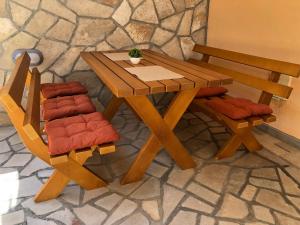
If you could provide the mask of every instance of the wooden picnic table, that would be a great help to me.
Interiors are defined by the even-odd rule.
[[[103,113],[109,120],[113,117],[121,104],[125,101],[143,121],[150,129],[152,133],[140,151],[126,174],[121,181],[122,184],[130,183],[141,179],[153,160],[160,150],[164,147],[169,154],[181,169],[185,169],[192,168],[196,165],[191,156],[176,136],[173,131],[176,125],[196,95],[200,88],[207,87],[213,87],[232,83],[232,79],[220,73],[191,64],[187,62],[170,57],[166,55],[149,50],[143,50],[143,58],[140,64],[134,65],[128,60],[113,61],[102,52],[82,52],[81,56],[89,65],[101,80],[111,91],[114,95]],[[183,78],[152,81],[145,82],[129,72],[124,68],[140,66],[144,67],[153,65],[160,66],[183,76]],[[148,95],[167,92],[177,92],[164,115],[162,117],[147,96]],[[117,54],[125,51],[113,51]]]

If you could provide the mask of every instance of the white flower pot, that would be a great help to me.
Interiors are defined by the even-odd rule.
[[[141,58],[134,58],[130,57],[130,60],[132,64],[139,64],[141,60]]]

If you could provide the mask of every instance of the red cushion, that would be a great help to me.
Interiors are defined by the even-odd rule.
[[[227,116],[232,119],[234,119],[236,120],[245,118],[251,116],[251,111],[249,110],[238,107],[235,106],[221,99],[214,99],[206,102],[206,104],[214,110]]]
[[[197,94],[196,97],[205,97],[216,96],[224,94],[229,91],[226,88],[222,87],[209,87],[205,88],[201,88]]]
[[[256,116],[270,114],[274,111],[267,105],[263,104],[258,104],[251,101],[247,99],[239,98],[231,98],[226,100],[229,103],[238,107],[241,107],[249,109],[252,113],[253,116]]]
[[[239,98],[232,98],[228,99],[215,99],[207,101],[206,104],[210,107],[216,111],[225,115],[232,119],[242,119],[246,118],[250,116],[256,116],[270,114],[273,112],[271,108],[267,105],[254,103],[251,101],[247,99]]]
[[[52,155],[62,154],[70,151],[76,149],[81,149],[105,143],[113,142],[119,139],[119,135],[108,121],[104,119],[103,115],[99,112],[95,112],[93,113],[87,114],[64,118],[51,121],[45,123],[45,131],[48,135],[48,139],[49,153]]]
[[[58,83],[46,83],[41,85],[41,91],[45,99],[46,98],[47,99],[56,97],[61,96],[67,96],[81,94],[86,94],[87,92],[86,88],[79,82],[75,81],[74,82],[62,83],[56,84]]]
[[[72,116],[80,114],[84,114],[91,113],[96,111],[95,107],[88,96],[84,95],[77,95],[73,96],[69,96],[61,97],[50,99],[45,100],[42,104],[42,116],[44,120],[51,120],[65,117]]]

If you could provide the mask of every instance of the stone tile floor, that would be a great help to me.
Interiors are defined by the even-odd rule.
[[[163,151],[159,154],[142,181],[124,186],[119,186],[119,179],[125,172],[149,134],[148,129],[127,110],[123,110],[113,119],[113,123],[123,136],[118,145],[118,151],[113,154],[101,157],[96,154],[85,163],[88,168],[111,182],[108,187],[90,191],[85,191],[72,182],[58,199],[37,204],[33,203],[33,197],[52,172],[51,168],[38,159],[32,156],[22,143],[15,131],[12,127],[0,127],[0,224],[4,225],[17,224],[40,225],[52,225],[56,224],[77,225],[81,224],[92,225],[102,224],[107,225],[151,225],[165,224],[176,225],[235,225],[239,224],[254,225],[278,224],[283,225],[300,225],[300,169],[298,168],[300,159],[298,149],[260,132],[256,134],[268,148],[261,151],[257,154],[250,154],[242,149],[233,157],[225,160],[216,161],[213,157],[219,147],[228,139],[229,135],[222,126],[203,115],[186,113],[176,128],[176,133],[192,154],[197,163],[197,168],[183,171],[177,168],[167,154]]]

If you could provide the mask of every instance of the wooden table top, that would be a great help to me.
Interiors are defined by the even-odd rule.
[[[84,59],[103,82],[112,92],[116,97],[126,97],[136,95],[146,95],[167,92],[174,92],[200,87],[210,87],[223,85],[232,83],[232,78],[217,72],[197,66],[187,62],[170,57],[166,55],[149,50],[143,50],[143,58],[139,64],[133,65],[129,60],[113,61],[104,55],[103,52],[81,52],[81,57]],[[123,68],[126,68],[136,66],[152,66],[154,65],[161,66],[167,69],[183,76],[185,78],[144,82]],[[125,52],[123,51],[110,51],[110,53],[115,52]]]

